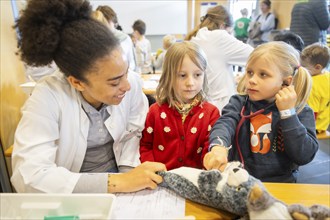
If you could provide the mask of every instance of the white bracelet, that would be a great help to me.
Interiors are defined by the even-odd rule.
[[[295,108],[290,108],[292,109],[288,109],[279,111],[281,119],[289,117],[296,114]]]
[[[224,146],[222,139],[220,139],[217,135],[217,139],[218,143],[211,143],[208,148],[209,153],[213,147],[216,146],[221,145],[219,146]]]
[[[217,141],[220,143],[211,143],[208,148],[209,153],[210,152],[214,146],[222,147],[226,149],[227,151],[227,156],[229,151],[232,147],[232,145],[231,145],[228,147],[225,146],[223,142],[223,140],[218,137],[217,136]]]

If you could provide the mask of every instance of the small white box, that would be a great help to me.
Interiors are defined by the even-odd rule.
[[[41,219],[43,220],[45,216],[60,216],[71,216],[79,216],[79,220],[86,219],[111,219],[112,212],[116,197],[112,194],[29,194],[7,193],[0,193],[0,219]]]

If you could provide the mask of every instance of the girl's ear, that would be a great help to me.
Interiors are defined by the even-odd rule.
[[[290,86],[291,85],[293,81],[293,77],[291,76],[289,76],[283,79],[282,87],[283,86]]]
[[[79,91],[84,91],[85,89],[85,82],[84,84],[81,80],[77,79],[73,76],[68,76],[67,79],[70,84],[76,89]]]

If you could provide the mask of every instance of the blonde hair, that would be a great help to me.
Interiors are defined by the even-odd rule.
[[[208,9],[206,16],[201,17],[201,23],[192,31],[186,36],[185,40],[189,40],[197,34],[198,30],[204,27],[207,27],[209,31],[220,29],[220,26],[223,25],[226,27],[232,27],[234,23],[231,15],[224,6],[220,5]]]
[[[171,35],[167,35],[163,37],[163,48],[166,50],[176,42],[176,40],[175,36]]]
[[[312,84],[312,80],[308,70],[300,66],[299,52],[293,47],[287,43],[278,41],[266,43],[257,47],[250,55],[247,62],[247,66],[259,59],[264,59],[270,64],[276,65],[282,74],[282,77],[285,78],[289,76],[293,76],[293,80],[292,83],[294,86],[295,91],[297,95],[297,100],[295,106],[298,114],[303,109],[306,104],[311,88]],[[240,81],[237,87],[237,91],[241,94],[246,95],[245,89],[246,90],[245,86],[246,74],[245,74]]]
[[[174,102],[177,100],[174,89],[174,85],[177,78],[177,74],[180,69],[182,65],[183,60],[186,55],[190,58],[192,62],[200,68],[204,73],[204,77],[203,88],[199,93],[203,101],[206,99],[207,89],[207,78],[205,72],[207,65],[207,61],[206,56],[203,50],[196,44],[192,42],[186,41],[174,43],[168,50],[165,56],[162,74],[158,85],[156,91],[156,100],[159,105],[167,102],[170,106],[174,106]]]
[[[91,14],[91,17],[96,20],[100,22],[108,27],[109,24],[107,20],[104,16],[102,12],[98,10],[95,11],[94,10]]]

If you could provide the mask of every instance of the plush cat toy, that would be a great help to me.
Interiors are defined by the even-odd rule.
[[[245,169],[241,168],[241,164],[238,162],[231,162],[221,174],[219,170],[213,170],[207,171],[193,168],[183,167],[166,172],[159,172],[159,175],[163,176],[163,181],[161,185],[174,191],[183,197],[202,204],[230,212],[237,215],[242,216],[247,214],[247,197],[252,187],[256,184],[263,188],[262,183],[257,179],[249,175]]]
[[[160,186],[168,188],[174,191],[181,196],[195,202],[199,203],[232,213],[246,219],[313,219],[317,220],[326,219],[330,220],[330,213],[329,208],[319,205],[315,205],[309,208],[299,205],[292,205],[288,206],[270,195],[261,182],[261,181],[249,175],[247,171],[241,167],[240,162],[230,162],[222,173],[217,170],[213,170],[207,171],[193,168],[183,167],[165,172],[158,172],[163,177],[163,181]]]
[[[295,204],[287,206],[286,204],[278,200],[268,193],[268,191],[264,188],[260,188],[258,184],[252,187],[247,200],[248,215],[250,219],[258,219],[262,220],[269,219],[282,219],[305,220],[309,219],[320,220],[330,220],[330,209],[324,206],[320,205],[314,205],[309,208],[299,204]]]

